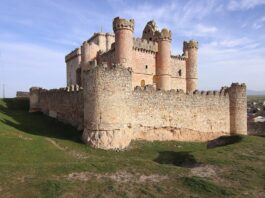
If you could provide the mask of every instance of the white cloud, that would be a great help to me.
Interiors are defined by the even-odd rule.
[[[227,7],[229,11],[230,9],[231,11],[240,10],[246,10],[254,8],[257,6],[261,5],[265,5],[265,0],[230,0]]]
[[[213,0],[199,1],[194,1],[188,0],[184,4],[176,1],[171,1],[161,5],[147,3],[143,3],[135,6],[125,5],[121,8],[117,5],[116,9],[121,10],[117,12],[121,16],[129,18],[134,18],[136,22],[136,34],[140,34],[145,25],[147,21],[154,19],[157,23],[160,28],[165,27],[169,24],[173,27],[177,28],[176,30],[180,32],[188,27],[194,28],[199,21],[203,20],[207,16],[213,11],[217,11],[215,7],[217,3]],[[209,29],[205,29],[201,24],[201,27],[199,26],[197,31],[211,31],[209,32],[216,31],[214,28]]]
[[[233,39],[226,39],[222,41],[219,42],[220,46],[225,47],[229,47],[227,48],[242,46],[252,43],[253,42],[249,39],[245,37],[241,38]]]
[[[195,29],[197,31],[199,32],[197,33],[204,33],[202,34],[207,33],[215,33],[217,30],[217,28],[213,26],[207,26],[200,24],[198,24]]]

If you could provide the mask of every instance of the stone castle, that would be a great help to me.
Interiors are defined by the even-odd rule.
[[[65,57],[67,68],[67,88],[47,90],[34,86],[30,90],[30,112],[40,111],[63,122],[68,123],[83,131],[82,138],[84,142],[97,148],[108,149],[122,149],[127,147],[132,140],[169,140],[192,141],[203,141],[213,139],[223,135],[240,134],[247,134],[247,117],[246,84],[233,83],[230,87],[222,87],[220,91],[197,91],[197,64],[198,42],[193,40],[183,43],[183,55],[171,55],[171,32],[167,29],[158,30],[154,21],[148,22],[143,31],[142,38],[133,38],[134,20],[128,20],[117,17],[113,21],[113,27],[114,33],[96,33],[88,40]]]

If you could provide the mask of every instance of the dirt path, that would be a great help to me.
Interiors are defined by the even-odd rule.
[[[62,151],[68,152],[71,155],[76,158],[81,159],[87,159],[88,157],[88,155],[84,153],[79,152],[74,150],[70,150],[68,147],[60,145],[59,143],[54,140],[50,138],[44,138],[58,149]]]
[[[110,173],[102,174],[87,172],[77,172],[71,173],[66,176],[64,176],[67,180],[76,181],[76,180],[81,181],[88,181],[92,179],[103,180],[109,179],[120,183],[136,182],[145,183],[151,182],[152,183],[157,183],[163,180],[169,179],[168,178],[168,176],[155,174],[147,175],[142,175],[137,173],[135,174],[129,173],[125,171],[119,171],[115,173]]]

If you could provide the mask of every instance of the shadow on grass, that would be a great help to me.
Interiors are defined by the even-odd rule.
[[[209,141],[208,140],[207,147],[208,149],[224,146],[237,143],[241,141],[242,141],[243,137],[239,135],[234,135],[232,136],[222,136],[216,139]]]
[[[9,119],[3,118],[1,122],[16,129],[25,133],[53,138],[71,140],[75,142],[81,143],[81,137],[82,133],[70,125],[64,124],[54,119],[44,115],[41,113],[29,113],[28,111],[29,107],[29,103],[28,99],[20,99],[12,98],[10,99],[2,99],[0,106],[0,111],[4,114],[12,118],[13,119]]]
[[[192,168],[202,165],[198,162],[197,161],[192,154],[189,153],[191,152],[184,152],[166,151],[163,151],[159,152],[159,155],[154,161],[160,164],[169,164],[181,167]]]

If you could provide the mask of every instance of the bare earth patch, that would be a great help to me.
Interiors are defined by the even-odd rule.
[[[53,144],[54,146],[60,150],[65,151],[66,149],[58,144],[55,142],[57,141],[55,141],[50,138],[46,138],[46,140]]]
[[[46,138],[46,140],[52,144],[58,149],[62,151],[66,151],[67,152],[78,159],[86,159],[89,157],[86,154],[78,152],[73,150],[69,150],[68,147],[62,146],[54,140],[50,138]]]
[[[154,183],[159,182],[163,180],[168,179],[168,178],[169,177],[156,174],[148,175],[132,174],[125,171],[119,171],[115,173],[98,174],[89,172],[81,172],[71,173],[65,177],[69,180],[90,181],[88,180],[95,179],[100,180],[100,179],[104,180],[106,179],[110,179],[117,182],[121,183],[134,182],[139,182],[143,183],[148,182],[152,182]]]
[[[193,176],[206,177],[210,178],[217,177],[217,167],[209,165],[205,165],[201,166],[195,167],[191,169],[191,175]]]
[[[18,135],[18,137],[24,140],[30,141],[31,140],[33,139],[29,137],[25,137],[21,135]]]

